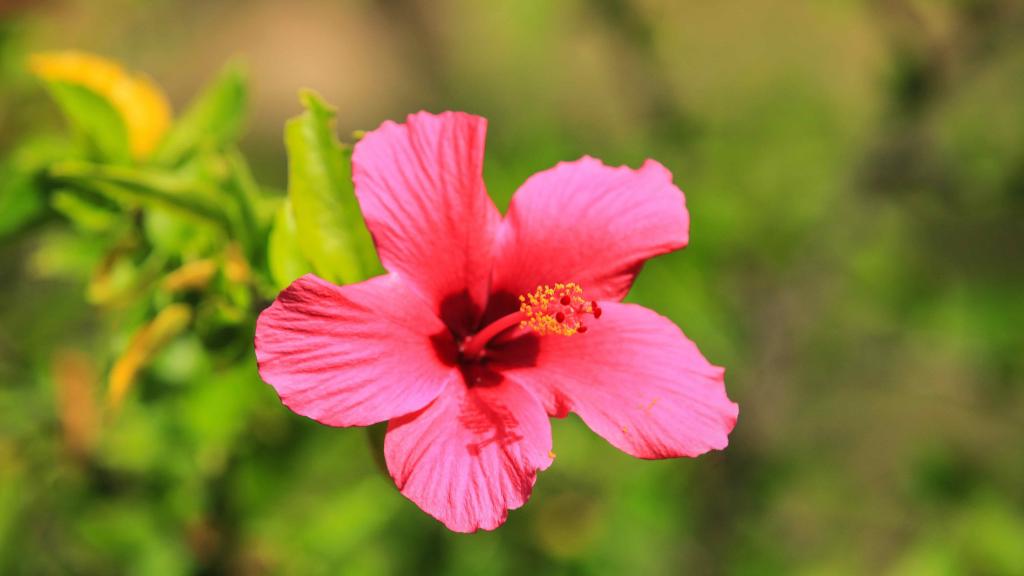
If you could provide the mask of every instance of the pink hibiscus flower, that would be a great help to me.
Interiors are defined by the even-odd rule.
[[[529,498],[538,471],[549,467],[554,457],[548,416],[564,417],[571,411],[616,448],[639,458],[691,457],[726,446],[739,409],[725,394],[724,370],[709,363],[673,322],[642,306],[620,303],[646,259],[687,245],[689,220],[683,196],[666,168],[650,159],[639,170],[607,166],[589,156],[534,175],[517,191],[504,219],[486,193],[482,172],[486,119],[462,113],[412,114],[404,125],[387,122],[357,143],[352,159],[356,194],[387,274],[341,288],[310,274],[294,281],[258,319],[255,342],[259,372],[292,411],[330,426],[362,426],[389,421],[384,446],[387,469],[402,493],[453,531],[494,529]]]

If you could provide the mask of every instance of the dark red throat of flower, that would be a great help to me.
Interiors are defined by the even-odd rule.
[[[584,322],[585,316],[591,316],[595,319],[600,318],[602,312],[596,301],[588,300],[584,297],[583,290],[577,283],[557,283],[552,286],[542,285],[536,288],[532,293],[519,296],[520,306],[519,310],[498,319],[464,341],[460,348],[463,357],[471,359],[480,357],[486,344],[501,334],[513,328],[535,332],[539,335],[554,335],[569,336],[586,333],[588,329]]]

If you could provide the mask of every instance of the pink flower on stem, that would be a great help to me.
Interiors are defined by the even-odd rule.
[[[589,156],[534,175],[517,191],[504,219],[486,193],[482,172],[486,119],[462,113],[412,114],[404,125],[387,122],[357,143],[352,159],[356,194],[387,274],[341,288],[309,274],[293,282],[258,319],[255,342],[259,372],[292,411],[331,426],[363,426],[389,421],[384,446],[387,467],[400,492],[452,530],[463,532],[495,528],[528,499],[538,471],[549,467],[554,457],[548,416],[563,417],[572,412],[615,447],[639,458],[691,457],[726,446],[739,409],[726,395],[723,369],[709,363],[673,322],[642,306],[620,303],[646,259],[687,245],[689,220],[683,195],[664,166],[650,159],[639,170],[607,166]]]

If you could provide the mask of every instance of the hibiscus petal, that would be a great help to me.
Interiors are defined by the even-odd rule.
[[[256,325],[255,347],[260,376],[275,388],[283,403],[297,413],[331,426],[359,426],[372,424],[418,410],[432,401],[457,370],[452,366],[456,347],[444,325],[430,309],[395,276],[380,276],[361,283],[339,287],[308,273],[283,290],[272,305],[260,314]]]
[[[573,162],[565,162],[529,178],[514,195],[507,215],[499,228],[492,281],[492,293],[498,294],[498,305],[515,305],[515,297],[532,291],[539,285],[573,281],[585,289],[589,297],[604,300],[621,300],[629,290],[636,274],[646,259],[684,247],[688,241],[689,218],[683,193],[673,184],[671,173],[659,163],[649,159],[638,171],[624,166],[610,167],[590,156]],[[489,311],[488,317],[505,311]]]
[[[549,413],[562,418],[570,411],[577,413],[589,427],[622,451],[640,458],[662,458],[699,455],[713,449],[724,449],[738,416],[738,406],[727,398],[724,383],[724,370],[709,363],[690,340],[669,320],[637,304],[601,303],[602,313],[600,319],[590,321],[585,334],[541,337],[534,367],[509,366],[503,370],[505,376],[540,392]]]
[[[436,115],[422,112],[409,116],[405,125],[387,121],[357,143],[352,157],[355,192],[385,269],[400,275],[423,295],[452,328],[465,333],[473,327],[486,300],[494,235],[501,217],[484,187],[482,173],[486,119],[454,111]]]
[[[453,379],[436,400],[421,412],[391,420],[385,439],[385,455],[389,472],[402,493],[453,531],[472,532],[478,529],[492,530],[505,522],[509,510],[522,506],[529,497],[538,471],[547,467],[552,460],[550,424],[540,402],[532,393],[513,382],[503,381],[495,384],[467,387],[462,377]]]

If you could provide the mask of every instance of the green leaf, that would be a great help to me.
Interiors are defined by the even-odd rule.
[[[312,267],[303,255],[299,245],[297,228],[291,202],[286,198],[279,207],[269,235],[268,262],[271,278],[276,288],[280,290],[284,288],[297,278],[312,271]]]
[[[117,202],[128,203],[134,202],[171,209],[183,214],[212,222],[228,230],[228,220],[224,213],[219,192],[204,182],[192,178],[150,169],[144,170],[128,167],[104,165],[77,161],[67,161],[53,165],[48,173],[51,178],[108,196]]]
[[[36,247],[29,257],[28,271],[37,278],[54,278],[73,279],[77,281],[87,281],[94,273],[97,263],[109,249],[104,240],[96,236],[88,236],[73,232],[64,228],[50,227],[34,240]]]
[[[228,171],[228,177],[223,188],[233,201],[233,208],[229,213],[234,235],[243,248],[247,258],[254,263],[261,263],[266,247],[263,241],[266,237],[266,224],[259,221],[256,210],[262,200],[263,194],[253,176],[245,158],[237,149],[231,148],[224,155]]]
[[[77,135],[83,139],[91,154],[97,155],[100,159],[117,163],[128,163],[131,157],[129,140],[127,128],[121,116],[109,101],[99,94],[80,85],[57,81],[45,81],[47,88]]]
[[[300,93],[300,100],[306,108],[306,112],[286,122],[285,139],[289,162],[288,194],[294,211],[299,247],[319,276],[336,283],[358,282],[376,273],[379,268],[370,236],[360,213],[352,182],[349,156],[338,141],[334,129],[335,110],[310,90]]]
[[[58,212],[62,214],[81,230],[87,232],[103,232],[114,228],[122,218],[121,214],[117,211],[96,201],[77,189],[62,188],[55,191],[52,195],[50,201],[51,206]]]
[[[55,139],[51,137],[32,137],[18,145],[7,159],[0,163],[0,238],[12,234],[44,213],[47,189],[42,174],[50,163],[68,156],[71,152],[70,143],[63,139]]]
[[[246,74],[238,63],[230,63],[219,75],[191,104],[166,135],[154,156],[156,163],[166,165],[176,165],[196,151],[203,148],[221,149],[235,142],[240,135],[247,109],[247,99]]]
[[[45,206],[42,193],[39,189],[34,178],[30,175],[18,172],[7,165],[0,167],[0,238],[16,231],[39,215]]]
[[[155,206],[146,210],[142,216],[143,229],[147,238],[154,248],[168,255],[180,255],[186,258],[192,258],[204,252],[213,244],[216,237],[211,235],[208,227],[204,228],[200,222],[171,210]]]

